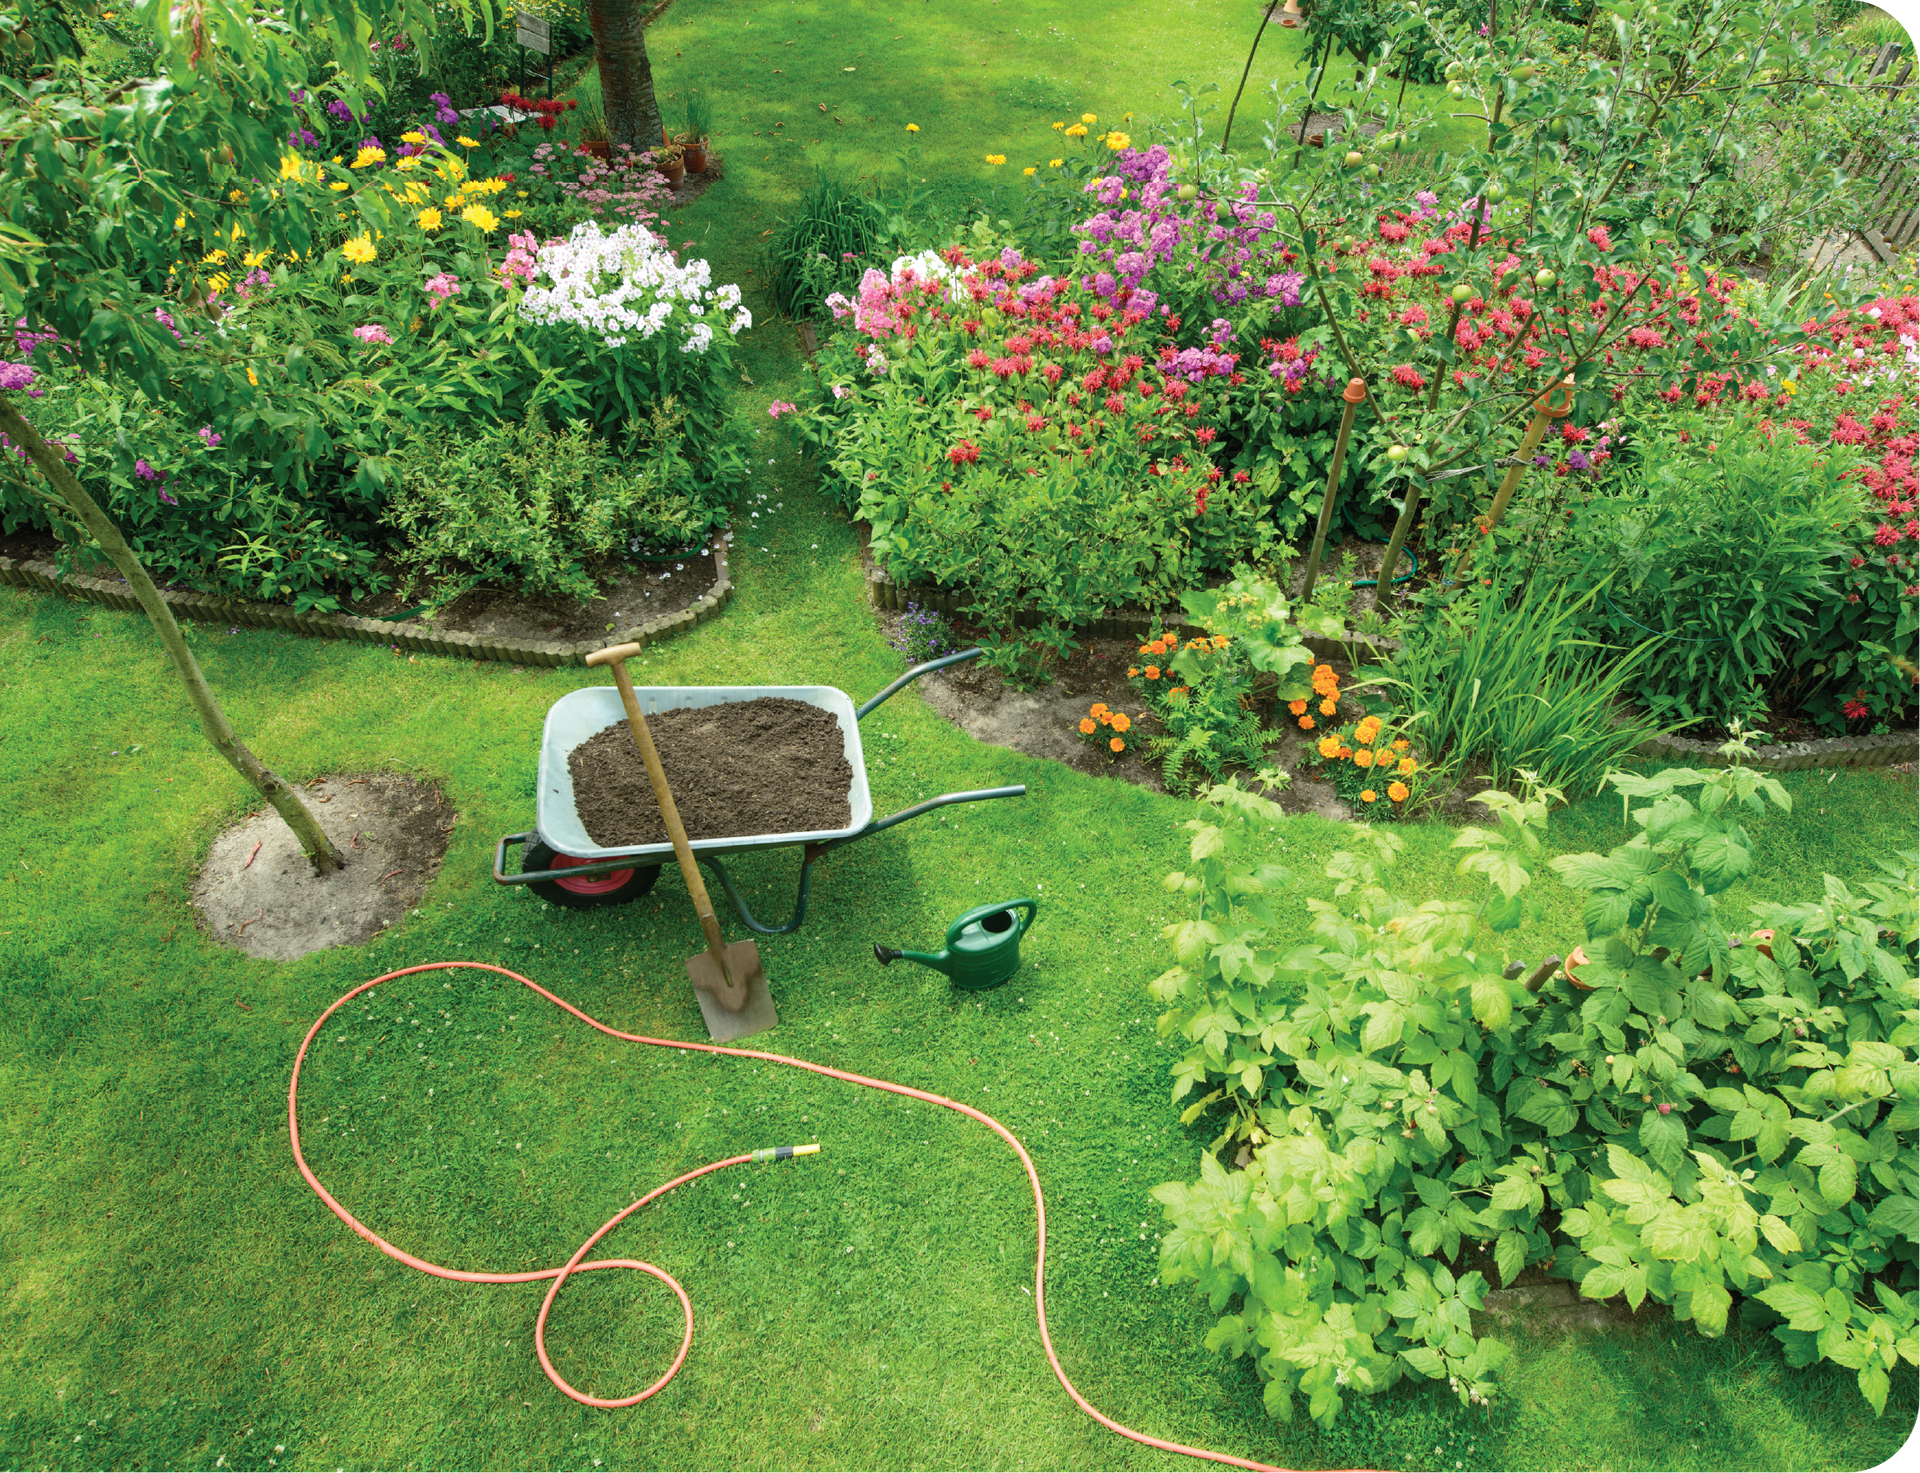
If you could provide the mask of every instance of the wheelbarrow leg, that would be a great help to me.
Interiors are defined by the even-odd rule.
[[[811,843],[804,846],[796,907],[788,922],[777,927],[766,925],[753,916],[733,884],[720,859],[712,855],[701,855],[699,860],[714,873],[728,899],[733,903],[746,926],[758,934],[768,936],[786,935],[797,931],[804,922],[809,900],[812,863],[833,845]]]

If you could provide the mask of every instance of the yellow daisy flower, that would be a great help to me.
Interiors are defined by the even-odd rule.
[[[1054,158],[1049,161],[1048,167],[1053,168],[1058,168],[1063,166],[1064,160],[1060,158]]]
[[[917,124],[909,123],[905,126],[905,130],[910,133],[916,133],[921,130]]]
[[[475,226],[484,232],[490,232],[497,228],[499,222],[497,217],[482,205],[474,204],[466,207],[461,213],[461,219]]]
[[[417,222],[422,229],[430,231],[439,228],[443,222],[443,218],[439,210],[431,208],[422,211]]]
[[[355,264],[366,264],[376,259],[377,251],[368,236],[364,234],[346,242],[341,249],[342,257]]]
[[[985,157],[987,163],[994,166],[998,166],[1006,163],[1006,156],[1003,154],[988,154]]]

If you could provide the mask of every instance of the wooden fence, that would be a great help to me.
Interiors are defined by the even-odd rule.
[[[1882,262],[1893,263],[1901,252],[1912,249],[1920,232],[1920,184],[1912,158],[1895,156],[1879,150],[1864,150],[1848,159],[1846,169],[1857,177],[1871,179],[1874,187],[1873,222],[1859,232],[1869,247]],[[1875,87],[1885,93],[1887,107],[1912,108],[1913,57],[1904,57],[1897,76]],[[1868,81],[1885,77],[1904,49],[1899,43],[1889,43],[1873,52],[1874,59],[1868,70]],[[1902,130],[1911,149],[1914,122],[1909,116],[1907,128]]]

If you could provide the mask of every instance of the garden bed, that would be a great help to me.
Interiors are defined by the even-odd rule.
[[[643,602],[643,620],[632,622],[635,611],[622,606],[613,627],[581,639],[554,637],[566,625],[522,625],[519,632],[468,632],[411,620],[397,621],[354,615],[296,611],[288,606],[208,594],[161,584],[161,596],[181,620],[275,629],[293,633],[392,645],[395,649],[509,663],[554,666],[580,662],[591,651],[615,643],[647,644],[658,638],[692,628],[718,614],[733,593],[723,537],[713,544],[715,579],[678,610],[656,614]],[[0,583],[59,594],[134,612],[140,608],[126,582],[110,569],[107,576],[61,573],[49,555],[18,558],[0,552]],[[683,571],[704,573],[704,557]],[[547,601],[541,606],[549,610],[562,601]],[[0,541],[2,548],[21,539]],[[25,551],[42,551],[30,544]]]

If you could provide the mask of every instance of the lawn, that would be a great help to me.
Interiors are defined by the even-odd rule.
[[[0,894],[0,1196],[1,1464],[12,1467],[1156,1467],[1186,1464],[1103,1432],[1072,1405],[1048,1370],[1033,1322],[1031,1197],[1016,1160],[991,1134],[954,1113],[767,1065],[616,1044],[499,977],[464,971],[386,983],[314,1044],[301,1101],[307,1160],[347,1207],[409,1252],[454,1267],[508,1271],[560,1263],[607,1217],[656,1184],[720,1156],[818,1138],[820,1157],[722,1173],[670,1195],[616,1232],[605,1251],[660,1263],[694,1296],[697,1338],[678,1380],[639,1408],[596,1412],[556,1393],[530,1343],[544,1287],[454,1284],[409,1273],[352,1235],[306,1188],[287,1152],[284,1090],[300,1038],[334,998],[379,972],[459,958],[515,968],[612,1026],[662,1037],[704,1038],[682,965],[699,938],[675,876],[635,906],[572,914],[488,880],[493,841],[533,820],[533,764],[546,707],[598,672],[512,669],[202,625],[191,638],[245,741],[291,779],[390,768],[442,783],[458,818],[445,868],[420,907],[380,940],[287,964],[253,961],[200,935],[187,896],[211,835],[256,804],[202,740],[142,619],[0,589],[0,809],[18,815]],[[1657,1312],[1618,1334],[1520,1334],[1507,1396],[1483,1413],[1424,1383],[1361,1407],[1332,1434],[1268,1420],[1252,1373],[1201,1348],[1211,1316],[1187,1289],[1156,1285],[1154,1184],[1194,1176],[1207,1131],[1178,1126],[1145,984],[1170,961],[1157,930],[1176,913],[1158,879],[1182,860],[1188,804],[971,741],[905,691],[864,723],[877,810],[948,790],[1026,782],[1027,798],[928,816],[823,861],[805,929],[761,944],[782,1024],[757,1045],[962,1099],[1002,1120],[1030,1150],[1048,1197],[1051,1334],[1068,1373],[1097,1408],[1152,1435],[1300,1467],[1867,1467],[1895,1455],[1916,1419],[1910,1381],[1875,1420],[1845,1372],[1789,1370],[1768,1336],[1705,1341]],[[1202,0],[1120,10],[1047,4],[728,5],[680,0],[649,33],[664,93],[682,64],[716,95],[728,180],[672,220],[723,280],[745,280],[761,235],[822,164],[859,172],[886,166],[916,119],[926,175],[976,192],[993,177],[981,156],[1045,142],[1054,115],[1165,109],[1165,82],[1236,79],[1254,7]],[[832,683],[863,699],[899,670],[864,601],[855,535],[764,409],[802,384],[793,329],[767,317],[744,341],[742,411],[761,428],[734,558],[740,591],[721,619],[647,651],[634,678],[658,683]],[[1915,779],[1884,773],[1790,774],[1795,814],[1757,824],[1760,864],[1724,905],[1814,895],[1822,870],[1853,880],[1914,839]],[[570,1284],[548,1328],[557,1368],[584,1391],[629,1395],[669,1365],[681,1332],[677,1302],[652,1278],[605,1272]],[[976,997],[919,968],[874,966],[871,943],[932,947],[960,910],[1024,894],[1042,904],[1020,975]],[[1350,831],[1299,817],[1271,836],[1305,896],[1330,894],[1319,868]],[[1402,882],[1411,899],[1449,893],[1451,830],[1412,826]],[[1592,799],[1554,817],[1555,849],[1605,848],[1624,837],[1618,800]],[[734,870],[762,915],[791,900],[794,856],[744,858]],[[1514,942],[1529,959],[1575,936],[1574,896],[1547,880],[1553,923]],[[753,150],[752,132],[782,117],[810,142]],[[1299,39],[1270,31],[1261,64],[1297,59]]]

